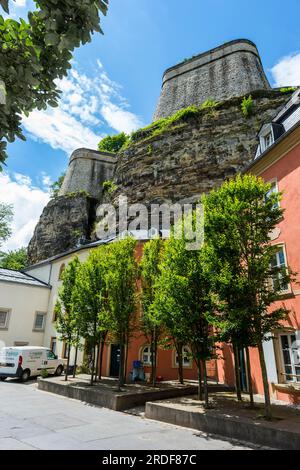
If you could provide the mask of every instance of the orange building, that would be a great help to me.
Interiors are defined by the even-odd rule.
[[[280,204],[284,210],[284,215],[278,226],[271,235],[272,243],[278,247],[274,264],[280,266],[289,266],[294,273],[298,273],[295,282],[285,286],[280,299],[276,303],[276,308],[283,306],[290,311],[287,320],[282,323],[282,329],[276,332],[272,339],[264,343],[264,349],[271,395],[273,399],[283,400],[292,403],[300,404],[300,90],[298,89],[288,103],[270,123],[265,123],[259,134],[259,144],[256,156],[252,164],[245,171],[261,177],[272,184],[271,191],[279,191],[284,193]],[[218,360],[218,370],[219,380],[233,386],[234,380],[232,364],[233,362],[231,349],[225,345],[223,352],[224,359]],[[263,387],[258,353],[256,349],[252,349],[250,355],[254,391],[259,394],[263,394]],[[240,374],[244,391],[248,389],[245,358],[244,351],[240,351],[241,367]]]
[[[127,380],[132,380],[131,374],[133,370],[133,362],[138,361],[142,362],[146,380],[151,377],[151,346],[146,336],[141,332],[138,331],[134,333],[129,345],[126,372]],[[175,349],[166,349],[158,348],[157,359],[157,377],[161,380],[171,380],[178,379],[178,359]],[[119,372],[119,360],[120,350],[117,344],[108,343],[104,350],[102,370],[104,376],[117,376]],[[183,348],[183,369],[184,379],[189,380],[197,380],[197,367],[191,357],[190,348],[187,346]],[[216,360],[208,361],[207,368],[208,376],[213,379],[217,379],[217,373]],[[142,241],[137,244],[136,254],[138,261],[141,257],[145,241]],[[136,315],[140,315],[139,310]]]

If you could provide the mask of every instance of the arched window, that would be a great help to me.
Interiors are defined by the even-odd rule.
[[[61,280],[62,280],[62,278],[65,268],[65,264],[62,264],[60,267],[58,279]]]
[[[151,361],[152,357],[151,347],[148,345],[144,347],[143,347],[141,351],[141,361],[142,361],[144,365],[151,365]]]
[[[182,349],[183,363],[183,367],[191,367],[192,365],[192,357],[190,349],[186,346],[185,345]],[[178,355],[176,351],[175,352],[175,365],[178,366],[179,364],[178,359]]]

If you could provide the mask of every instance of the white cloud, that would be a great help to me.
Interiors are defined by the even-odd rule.
[[[40,140],[45,143],[50,145],[54,149],[61,149],[69,154],[77,148],[83,147],[96,148],[101,136],[96,134],[69,113],[58,108],[53,109],[48,109],[45,111],[34,111],[27,117],[23,121],[24,126],[32,139],[36,140]]]
[[[274,66],[271,70],[274,80],[274,87],[295,86],[300,86],[300,52],[297,53],[294,53],[284,57]]]
[[[44,142],[55,149],[61,149],[69,154],[74,150],[80,147],[96,148],[99,141],[104,135],[103,124],[114,132],[124,132],[129,133],[142,126],[142,122],[135,114],[128,110],[129,106],[127,100],[121,95],[121,86],[109,78],[100,61],[97,61],[97,69],[93,78],[79,72],[74,65],[68,76],[56,82],[62,93],[59,108],[49,108],[45,111],[33,111],[28,117],[24,117],[23,122],[25,129],[32,139]]]
[[[44,190],[33,186],[30,178],[24,175],[16,174],[11,174],[0,173],[0,202],[13,205],[14,217],[12,225],[13,236],[1,247],[1,251],[13,250],[27,245],[31,238],[44,206],[49,202],[49,193],[47,189]],[[47,177],[44,173],[43,177]]]
[[[22,7],[22,8],[26,6],[27,0],[15,0],[15,3],[17,7]]]

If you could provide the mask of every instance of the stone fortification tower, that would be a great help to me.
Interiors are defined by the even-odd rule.
[[[103,189],[102,185],[104,181],[111,180],[113,177],[115,166],[117,160],[115,155],[107,152],[101,152],[83,148],[73,151],[69,161],[69,164],[63,184],[59,195],[64,196],[73,193],[77,193],[80,191],[84,191],[94,198],[100,201],[101,199]]]
[[[184,61],[166,70],[163,76],[163,81],[161,93],[154,117],[154,121],[171,115],[177,111],[190,105],[200,105],[209,98],[217,101],[223,101],[231,98],[248,94],[253,91],[270,89],[269,83],[265,75],[259,53],[255,44],[249,40],[241,39],[232,41]]]

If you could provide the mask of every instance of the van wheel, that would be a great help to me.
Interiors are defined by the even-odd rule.
[[[1,377],[0,380],[2,381],[4,381],[8,378],[6,377]]]
[[[57,367],[55,374],[55,376],[61,376],[63,371],[63,367],[61,365]]]
[[[21,377],[21,381],[24,382],[28,381],[28,380],[30,376],[30,371],[27,369],[23,371]]]

